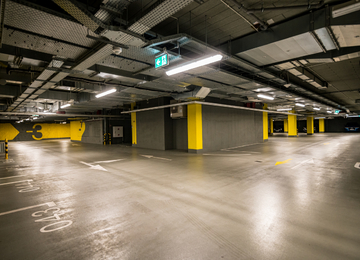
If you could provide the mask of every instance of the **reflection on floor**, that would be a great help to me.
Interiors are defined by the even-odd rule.
[[[203,154],[189,154],[179,151],[162,151],[139,149],[121,145],[105,146],[75,143],[66,140],[10,143],[10,161],[0,160],[0,246],[2,259],[358,259],[360,255],[360,169],[354,167],[360,160],[360,134],[328,134],[287,138],[277,134],[264,144],[234,148]]]

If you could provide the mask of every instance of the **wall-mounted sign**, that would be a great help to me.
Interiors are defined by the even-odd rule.
[[[158,68],[163,67],[169,65],[169,58],[167,53],[163,53],[163,54],[155,58],[155,68]]]

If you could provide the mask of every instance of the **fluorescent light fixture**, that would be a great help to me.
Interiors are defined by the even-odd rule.
[[[315,107],[312,109],[316,110],[320,110],[322,108]]]
[[[354,117],[360,117],[360,115],[348,115],[350,116],[346,116],[351,118]]]
[[[274,97],[262,94],[258,94],[257,96],[261,98],[267,99],[270,100],[274,100]]]
[[[290,111],[293,109],[291,108],[280,108],[282,109],[277,109],[277,111]]]
[[[332,113],[332,111],[327,111],[327,113]]]
[[[49,112],[44,112],[42,113],[49,114],[55,114],[57,113]]]
[[[355,0],[333,7],[332,12],[333,19],[334,18],[339,17],[353,12],[358,11],[360,10],[360,4],[359,0]]]
[[[295,103],[296,106],[305,107],[305,104],[299,103]]]
[[[330,50],[336,49],[336,47],[329,33],[325,27],[323,28],[322,28],[315,30],[315,32],[317,36],[320,40],[327,51]]]
[[[214,56],[213,56],[203,59],[196,61],[186,65],[181,66],[177,68],[168,71],[165,73],[169,76],[186,71],[203,66],[219,61],[223,58],[223,56],[219,54]]]
[[[106,91],[95,96],[97,98],[99,98],[110,94],[116,92],[116,89],[111,89],[107,91]]]
[[[100,73],[96,75],[103,78],[116,78],[120,77],[117,75],[108,73],[100,72]]]
[[[325,117],[315,117],[315,119],[325,119]]]
[[[33,120],[39,119],[39,117],[34,117]]]
[[[64,108],[69,107],[72,105],[70,104],[66,104],[64,105],[63,105],[59,108]]]

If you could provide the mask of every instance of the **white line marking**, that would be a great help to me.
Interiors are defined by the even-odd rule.
[[[151,155],[140,155],[149,159],[152,158],[156,159],[165,160],[172,161],[172,159],[163,158],[159,157],[155,157]]]
[[[13,178],[27,176],[25,175],[20,175],[16,176],[6,177],[0,178],[0,180],[5,179]]]
[[[25,210],[34,208],[46,205],[49,207],[53,207],[57,205],[53,202],[47,202],[49,203],[45,203],[37,205],[26,207],[10,211],[0,213],[0,216],[9,214],[18,212],[23,211]]]
[[[305,163],[309,162],[310,163],[314,163],[313,158],[306,160],[300,163],[299,164],[292,167],[290,168],[293,169],[294,169],[300,166]]]
[[[78,161],[81,163],[86,165],[90,167],[92,167],[94,166],[90,164],[82,161]]]
[[[360,162],[357,162],[354,166],[355,168],[360,169]]]
[[[94,164],[105,163],[117,162],[118,161],[125,160],[123,159],[118,159],[114,160],[102,161],[99,161],[93,162]]]
[[[23,181],[18,181],[14,182],[4,183],[0,184],[1,185],[8,185],[22,182],[27,182],[32,181],[34,180],[21,180]]]
[[[86,165],[90,167],[90,169],[98,170],[107,171],[106,169],[99,165],[93,165],[82,161],[78,161],[81,163]]]

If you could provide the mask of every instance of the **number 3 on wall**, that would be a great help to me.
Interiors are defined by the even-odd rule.
[[[42,132],[41,134],[42,126],[38,124],[35,124],[33,127],[33,128],[35,131],[35,135],[32,135],[32,138],[36,140],[42,140],[43,136]],[[40,137],[36,137],[36,135],[40,135]]]

